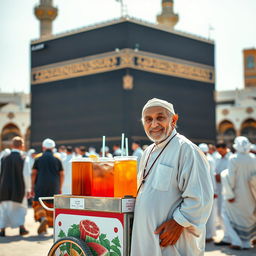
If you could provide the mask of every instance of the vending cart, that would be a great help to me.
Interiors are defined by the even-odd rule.
[[[65,195],[55,195],[54,198],[54,221],[54,242],[47,256],[57,255],[55,256],[74,256],[78,255],[89,256],[129,256],[130,254],[131,233],[133,220],[133,214],[135,202],[135,198],[133,197],[118,198],[112,197],[93,197]],[[44,207],[43,201],[50,198],[39,198]]]

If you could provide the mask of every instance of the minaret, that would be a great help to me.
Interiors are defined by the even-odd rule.
[[[178,15],[174,13],[173,8],[173,4],[174,6],[173,0],[162,0],[162,12],[161,14],[157,16],[157,20],[158,24],[163,25],[164,25],[170,29],[173,30],[175,26],[179,19],[179,17]]]
[[[252,49],[246,49],[243,51],[244,61],[244,76],[245,86],[246,88],[251,87],[252,87],[256,88],[256,49],[254,48],[250,48]]]
[[[53,7],[52,4],[52,0],[40,0],[40,5],[36,6],[34,9],[35,16],[40,20],[40,37],[50,36],[52,33],[52,22],[57,16],[58,11],[57,8]]]

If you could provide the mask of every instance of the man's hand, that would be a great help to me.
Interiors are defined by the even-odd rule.
[[[221,183],[221,175],[220,174],[216,174],[215,177],[217,183]]]
[[[26,194],[26,198],[28,199],[32,198],[32,192],[30,191],[29,190]]]
[[[183,231],[184,227],[180,225],[173,219],[172,219],[165,222],[156,229],[155,234],[160,234],[159,239],[160,237],[161,243],[160,241],[160,246],[165,247],[169,245],[173,245],[176,243],[180,236]]]

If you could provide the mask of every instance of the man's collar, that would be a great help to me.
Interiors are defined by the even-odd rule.
[[[11,149],[11,152],[14,152],[21,153],[21,151],[17,149],[13,148],[15,149]]]
[[[47,149],[43,152],[53,153],[51,149]]]
[[[164,147],[173,136],[177,133],[176,129],[173,129],[172,133],[162,142],[158,144],[155,144],[155,149],[160,149]]]

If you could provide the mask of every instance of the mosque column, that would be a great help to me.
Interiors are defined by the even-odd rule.
[[[58,9],[52,6],[52,0],[40,0],[40,4],[34,8],[34,12],[36,17],[40,20],[40,37],[43,37],[52,35],[52,24],[53,20],[57,17],[58,11]]]
[[[174,27],[177,23],[179,19],[179,16],[176,14],[175,14],[173,10],[174,2],[173,0],[162,0],[162,12],[161,14],[157,16],[157,21],[159,25],[163,25],[167,27],[172,30],[174,29]]]

